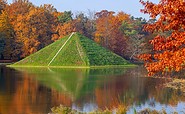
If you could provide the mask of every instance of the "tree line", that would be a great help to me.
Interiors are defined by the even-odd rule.
[[[129,60],[136,60],[136,55],[150,51],[151,46],[149,46],[146,42],[154,36],[155,36],[155,33],[152,34],[145,31],[143,31],[143,26],[148,23],[154,23],[156,20],[151,20],[147,21],[142,18],[136,18],[132,16],[121,11],[116,13],[112,11],[103,10],[99,12],[88,11],[87,14],[81,12],[75,15],[70,11],[60,12],[50,4],[46,4],[39,6],[33,4],[27,0],[14,0],[13,3],[9,4],[4,0],[0,0],[0,60],[19,60],[31,54],[36,52],[44,47],[61,38],[69,34],[74,31],[78,32],[84,35],[98,43],[102,46]]]

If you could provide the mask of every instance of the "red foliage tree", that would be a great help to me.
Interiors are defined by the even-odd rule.
[[[139,1],[146,7],[141,12],[149,14],[152,19],[157,18],[157,22],[150,24],[145,25],[145,29],[151,32],[161,32],[163,33],[168,32],[168,35],[159,34],[153,39],[149,42],[153,45],[153,53],[151,54],[143,54],[139,56],[141,59],[145,61],[145,66],[147,69],[149,73],[149,75],[152,75],[156,73],[162,72],[162,73],[174,71],[179,71],[185,68],[185,1],[183,0],[162,0],[157,4],[150,2],[149,1],[145,2],[142,0]]]

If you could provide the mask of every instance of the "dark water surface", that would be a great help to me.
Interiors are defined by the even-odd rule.
[[[185,112],[185,97],[179,91],[175,91],[168,89],[164,89],[161,85],[169,81],[168,79],[146,78],[146,72],[143,68],[139,67],[134,68],[110,69],[73,69],[41,68],[18,68],[14,69],[5,67],[0,67],[0,114],[45,114],[51,112],[51,107],[62,105],[71,107],[80,111],[87,112],[100,108],[100,109],[118,107],[120,104],[129,107],[128,114],[132,114],[135,108],[138,111],[145,108],[158,109],[156,110],[166,109],[168,113],[176,111],[180,113]]]

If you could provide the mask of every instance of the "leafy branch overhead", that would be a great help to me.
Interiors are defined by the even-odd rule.
[[[151,18],[156,19],[154,18],[158,18],[156,22],[145,25],[145,29],[151,32],[164,32],[162,33],[168,32],[168,35],[165,35],[159,34],[153,39],[149,42],[153,45],[153,48],[154,52],[150,54],[144,54],[139,57],[145,61],[145,66],[147,69],[149,73],[149,75],[152,75],[158,72],[167,72],[178,71],[182,70],[185,66],[185,45],[184,47],[185,41],[185,1],[183,0],[162,0],[157,4],[150,2],[149,1],[145,2],[141,0],[140,2],[145,6],[145,9],[141,10],[144,14],[145,13],[149,14]]]

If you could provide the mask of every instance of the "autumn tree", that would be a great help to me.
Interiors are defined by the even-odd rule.
[[[150,42],[153,46],[153,53],[146,54],[140,55],[140,58],[145,61],[145,66],[147,69],[149,73],[149,75],[152,75],[159,72],[163,72],[163,73],[167,72],[178,71],[182,70],[185,66],[185,14],[185,1],[183,0],[162,0],[157,4],[148,1],[146,2],[142,0],[140,2],[146,7],[141,12],[149,14],[152,19],[153,19],[157,18],[157,22],[146,25],[145,29],[151,32],[156,32],[154,31],[161,32],[168,32],[171,34],[167,35],[160,34],[150,41]]]
[[[5,9],[3,8],[5,8],[7,3],[6,2],[5,0],[0,0],[0,13],[1,15],[1,11]]]
[[[58,15],[58,20],[59,22],[57,26],[56,30],[58,33],[59,37],[54,39],[54,37],[52,40],[58,40],[60,38],[64,37],[64,36],[68,35],[72,32],[75,31],[75,27],[73,21],[72,15],[73,15],[71,11],[66,11],[63,13],[59,16]]]
[[[94,15],[89,14],[89,18],[88,15],[87,17],[84,13],[80,13],[76,15],[76,17],[73,22],[74,22],[75,26],[75,30],[78,32],[91,39],[94,39],[94,34],[96,30],[95,20],[96,19],[92,18],[93,16]],[[90,11],[89,11],[89,13],[92,13]],[[91,18],[90,15],[92,16]]]
[[[116,16],[115,13],[111,11],[104,10],[100,12],[97,12],[96,15],[97,16],[96,23],[96,28],[95,37],[95,41],[99,43],[103,46],[107,48],[120,55],[124,54],[123,53],[123,49],[124,49],[126,45],[125,44],[125,39],[124,34],[120,31],[120,27],[123,21],[129,20],[129,15],[123,12],[119,12]]]
[[[14,33],[13,28],[10,23],[9,20],[9,19],[8,15],[6,11],[2,11],[0,15],[0,31],[1,47],[0,45],[1,49],[0,49],[1,51],[0,52],[2,57],[0,58],[5,59],[11,59],[12,57],[13,46],[14,38]]]
[[[114,16],[113,15],[115,12],[112,11],[102,10],[101,12],[97,12],[95,15],[97,16],[96,25],[98,26],[96,26],[95,41],[98,42],[103,46],[107,48],[108,48],[109,39],[110,35],[109,36],[110,32],[110,27],[111,29],[110,25],[111,26],[109,22],[109,19]]]
[[[8,5],[5,9],[6,13],[7,12],[9,19],[10,23],[13,27],[14,33],[15,33],[14,40],[15,43],[13,47],[14,48],[12,52],[15,56],[13,56],[17,59],[21,58],[22,57],[26,57],[22,55],[24,55],[24,50],[23,52],[24,43],[23,43],[25,40],[27,38],[23,36],[25,36],[23,32],[25,27],[27,31],[27,29],[28,29],[25,24],[26,20],[26,16],[28,13],[30,8],[34,6],[28,1],[26,0],[14,0],[12,4]]]
[[[12,24],[15,34],[15,43],[13,52],[16,56],[17,54],[19,59],[20,58],[25,57],[37,51],[51,43],[52,43],[52,40],[53,34],[57,34],[56,33],[57,22],[56,21],[58,17],[54,16],[57,15],[56,10],[53,6],[49,4],[45,4],[39,7],[34,6],[33,4],[26,0],[18,0],[16,1],[15,1],[6,8],[6,10],[8,13],[10,19],[10,23]]]
[[[45,4],[45,5],[38,8],[34,8],[29,10],[29,13],[26,18],[27,22],[27,25],[29,28],[30,29],[28,34],[29,38],[37,39],[40,44],[37,46],[32,46],[35,47],[37,51],[38,50],[46,46],[51,43],[52,43],[51,39],[52,35],[53,34],[55,33],[55,29],[57,25],[56,25],[54,20],[55,20],[56,17],[53,16],[53,13],[56,12],[52,5],[48,4]]]
[[[120,29],[124,34],[126,38],[126,47],[124,51],[124,57],[128,59],[129,60],[135,60],[136,62],[137,58],[138,54],[139,54],[143,53],[146,49],[145,50],[146,46],[145,48],[146,43],[143,41],[145,41],[145,37],[146,37],[148,33],[143,31],[143,27],[145,23],[146,25],[146,20],[141,18],[137,18],[131,17],[129,21],[123,21],[121,26]]]
[[[3,31],[3,27],[4,17],[2,16],[2,12],[4,9],[6,5],[6,2],[4,0],[0,0],[0,16],[1,14],[0,22],[0,26],[1,24],[0,29],[0,56],[1,54],[0,58],[2,58],[1,55],[2,57],[2,53],[4,49],[5,43],[4,35]]]

